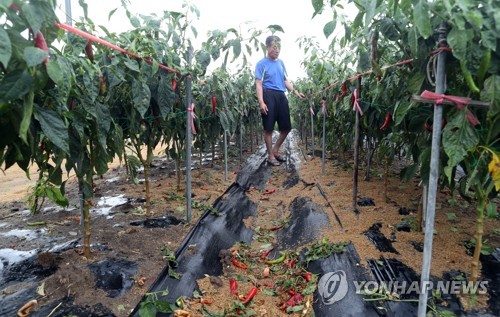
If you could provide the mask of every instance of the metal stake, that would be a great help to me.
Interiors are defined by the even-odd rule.
[[[430,175],[428,189],[428,193],[425,220],[425,232],[421,283],[420,287],[421,291],[419,298],[418,313],[418,317],[426,317],[430,270],[431,266],[432,248],[434,228],[435,207],[437,191],[437,186],[439,175],[439,162],[441,139],[441,124],[443,111],[442,106],[436,105],[434,108],[431,157],[430,166]],[[445,67],[446,58],[445,51],[441,50],[438,56],[436,80],[436,93],[443,94],[446,86]],[[446,39],[447,27],[445,23],[441,23],[438,30],[439,36],[439,40],[438,47],[443,47],[447,46]]]
[[[325,148],[326,130],[326,109],[325,112],[323,114],[323,127],[322,149],[322,174],[324,177],[325,173]]]
[[[356,109],[355,114],[355,126],[354,149],[354,160],[353,183],[352,207],[352,211],[357,211],[356,205],[357,201],[358,183],[359,152],[360,118],[359,112]],[[361,97],[361,77],[358,77],[357,82],[358,96]]]
[[[225,181],[229,180],[228,179],[228,151],[227,136],[227,132],[228,131],[224,130],[224,148],[225,166]]]
[[[187,111],[186,118],[186,204],[187,222],[190,223],[192,219],[191,189],[191,148],[192,144],[191,119],[191,115],[190,111]],[[190,108],[192,105],[192,92],[191,88],[192,84],[192,80],[190,76],[186,76],[186,108]],[[188,49],[188,67],[191,67],[192,57],[192,49],[190,46]]]

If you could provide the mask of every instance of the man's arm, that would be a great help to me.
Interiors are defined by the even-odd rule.
[[[259,104],[261,111],[264,115],[267,115],[268,109],[263,99],[263,91],[262,80],[258,79],[256,79],[256,92]]]
[[[293,93],[300,98],[304,98],[305,96],[304,94],[299,92],[293,88],[292,84],[287,80],[285,80],[285,85],[288,91]]]

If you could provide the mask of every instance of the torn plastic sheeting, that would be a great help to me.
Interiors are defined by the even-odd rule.
[[[12,283],[13,282],[21,282],[29,280],[39,280],[53,274],[58,267],[52,266],[44,267],[39,262],[38,256],[42,253],[59,253],[75,247],[79,239],[75,239],[54,247],[48,249],[48,251],[40,250],[35,254],[33,251],[29,251],[30,256],[23,259],[19,258],[20,261],[11,261],[10,263],[7,261],[3,261],[4,263],[3,270],[0,271],[0,287],[3,287]],[[2,303],[2,298],[0,298],[0,306]]]
[[[399,282],[409,285],[414,281],[420,281],[420,277],[414,270],[398,260],[393,258],[388,259],[382,256],[380,260],[367,259],[367,263],[373,275],[379,283]],[[411,298],[418,298],[418,294],[412,296],[402,295],[402,298],[406,299]]]
[[[130,223],[130,225],[135,226],[141,226],[141,225],[147,228],[165,228],[171,225],[177,225],[181,223],[184,223],[184,220],[180,219],[175,218],[177,217],[172,216],[168,216],[159,218],[153,218],[144,220],[134,221]]]
[[[318,274],[320,279],[327,274],[343,272],[337,275],[340,280],[334,282],[338,282],[338,288],[330,288],[335,287],[335,283],[329,284],[327,289],[322,289],[318,288],[314,295],[315,303],[313,306],[316,317],[345,316],[345,317],[372,316],[386,316],[390,317],[409,316],[416,316],[417,310],[417,305],[413,303],[385,301],[386,302],[369,302],[365,301],[363,295],[357,294],[355,283],[374,281],[373,276],[364,267],[360,265],[360,259],[352,243],[348,245],[343,253],[335,253],[324,259],[311,262],[308,266],[308,270],[313,273]],[[344,297],[339,296],[338,301],[330,302],[330,297],[341,293],[342,288],[347,291]],[[406,277],[409,273],[404,271],[402,276]]]
[[[37,317],[45,317],[50,315],[52,317],[81,316],[90,317],[113,317],[115,316],[110,309],[99,303],[92,306],[81,306],[75,305],[72,297],[67,297],[61,302],[55,302],[50,305],[43,306],[40,310],[32,312],[30,316]],[[60,303],[62,306],[57,307]],[[53,309],[55,311],[52,313]]]
[[[177,267],[175,271],[181,274],[180,280],[174,279],[168,275],[169,265],[165,267],[152,285],[148,292],[152,292],[168,290],[169,294],[161,298],[173,303],[180,296],[192,296],[193,292],[197,287],[196,280],[207,275],[221,275],[223,270],[219,255],[220,251],[228,249],[233,246],[236,242],[243,241],[250,244],[252,240],[253,231],[245,227],[243,219],[256,214],[256,205],[245,195],[245,189],[234,182],[223,196],[219,197],[212,206],[219,211],[220,216],[216,216],[209,211],[205,212],[183,241],[176,253]],[[138,316],[139,304],[130,316]]]
[[[322,207],[312,202],[312,199],[308,197],[297,197],[290,203],[290,219],[288,224],[282,229],[277,232],[277,243],[280,249],[296,249],[303,245],[306,245],[319,239],[323,229],[332,229],[329,219]]]
[[[133,277],[137,271],[137,264],[123,259],[110,259],[93,263],[88,265],[89,269],[94,275],[95,283],[95,287],[106,291],[109,297],[114,298],[122,296],[125,293],[133,286],[134,282]]]
[[[17,316],[18,309],[36,296],[36,286],[32,286],[38,281],[54,273],[55,267],[44,267],[38,263],[38,254],[43,252],[50,253],[59,253],[75,247],[78,242],[78,238],[59,245],[44,249],[35,254],[36,250],[29,251],[30,257],[15,259],[4,263],[4,268],[0,272],[0,292],[3,296],[0,296],[0,316]],[[12,287],[14,289],[24,288],[12,293],[7,289]],[[39,316],[47,316],[47,314]]]
[[[346,316],[351,316],[355,317],[362,316],[379,316],[373,304],[364,301],[361,295],[356,294],[355,281],[366,281],[371,279],[368,272],[361,266],[359,256],[351,242],[343,253],[335,253],[324,259],[311,262],[307,268],[311,273],[318,274],[319,279],[326,274],[336,272],[343,271],[342,277],[340,278],[339,285],[343,283],[344,291],[347,286],[347,292],[343,298],[330,304],[328,300],[329,294],[321,293],[320,289],[314,293],[314,302],[313,306],[316,317]],[[336,289],[340,292],[340,287]]]
[[[413,269],[397,259],[381,257],[379,260],[368,259],[367,262],[371,272],[379,285],[390,285],[395,282],[398,285],[407,285],[408,288],[415,282],[420,283],[421,277]],[[419,295],[418,291],[407,294],[402,294],[399,290],[397,293],[402,300],[411,300],[414,302],[394,301],[388,300],[383,303],[386,309],[391,313],[391,316],[417,316],[418,308],[418,301]],[[473,313],[471,314],[465,313],[461,310],[461,306],[455,295],[451,294],[441,293],[441,298],[447,307],[441,307],[439,302],[435,304],[438,311],[445,310],[453,312],[457,316],[489,316]],[[444,279],[450,281],[451,274],[444,274]],[[431,276],[432,283],[436,283],[441,280]]]
[[[358,199],[357,204],[359,206],[375,206],[375,203],[373,199],[368,197],[366,197]]]
[[[247,160],[247,164],[241,169],[237,176],[236,183],[238,184],[246,190],[252,187],[263,189],[270,177],[272,173],[272,169],[269,167],[266,168],[267,165],[265,152],[260,154],[254,154]]]
[[[389,252],[397,254],[399,254],[399,253],[393,246],[391,241],[381,232],[380,231],[381,226],[382,228],[382,223],[378,222],[373,225],[366,231],[365,230],[364,234],[375,246],[379,251],[384,252]]]
[[[291,188],[295,186],[299,183],[300,179],[300,177],[295,167],[295,166],[292,165],[290,168],[289,172],[286,179],[283,184],[284,189],[286,190]]]
[[[34,287],[25,288],[18,291],[14,293],[0,296],[0,316],[17,316],[18,309],[21,307],[27,302],[34,299],[34,294],[36,294],[36,286],[32,286]]]
[[[500,316],[500,249],[498,246],[493,253],[489,255],[481,255],[480,259],[482,266],[482,275],[484,276],[484,280],[488,282],[488,293],[490,294],[490,298],[488,301],[489,309],[494,316]]]

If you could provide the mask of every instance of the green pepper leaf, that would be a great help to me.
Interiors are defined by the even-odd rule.
[[[0,49],[0,62],[3,64],[4,68],[7,68],[9,62],[12,55],[12,47],[10,39],[7,32],[2,28],[0,28],[0,44],[1,42]]]
[[[422,36],[425,39],[429,38],[432,34],[432,29],[429,12],[429,7],[426,1],[420,0],[414,7],[413,17],[417,28],[419,32]]]

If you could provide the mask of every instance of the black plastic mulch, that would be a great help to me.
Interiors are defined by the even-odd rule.
[[[341,299],[330,304],[328,294],[321,293],[321,290],[315,292],[314,297],[315,302],[313,306],[316,317],[345,316],[379,316],[376,309],[372,303],[364,302],[362,296],[357,295],[354,285],[354,281],[364,281],[373,280],[367,272],[360,264],[360,259],[353,245],[349,244],[344,253],[334,253],[327,258],[309,263],[308,268],[309,271],[322,277],[326,274],[332,273],[336,273],[340,280],[337,282],[343,284],[347,289],[347,293]],[[331,293],[336,293],[333,289]],[[334,289],[338,292],[339,288]]]
[[[99,303],[91,306],[78,306],[74,304],[72,297],[65,297],[62,302],[56,302],[45,306],[31,315],[29,316],[38,317],[45,317],[50,315],[52,317],[65,317],[69,316],[88,317],[111,317],[115,316],[110,309]]]
[[[488,282],[488,293],[490,294],[490,298],[488,302],[489,309],[494,316],[500,316],[500,248],[495,248],[494,253],[487,255],[481,255],[480,259],[482,266],[482,275],[484,276],[484,280]]]
[[[90,264],[88,266],[90,270],[94,275],[95,279],[95,287],[106,291],[109,297],[116,298],[126,293],[134,284],[133,276],[137,273],[137,263],[121,259],[111,259],[109,260],[105,260]]]
[[[384,252],[388,252],[398,254],[400,253],[393,247],[392,242],[392,241],[387,238],[380,230],[382,226],[382,223],[378,222],[373,225],[366,231],[365,230],[364,234],[375,246],[379,251]]]
[[[290,218],[287,226],[277,232],[277,240],[278,248],[282,250],[288,249],[295,250],[300,247],[311,243],[321,238],[320,235],[323,229],[328,229],[333,230],[332,226],[330,225],[328,215],[324,213],[324,212],[320,206],[312,202],[311,198],[307,197],[296,197],[290,205]]]
[[[173,216],[169,216],[171,215],[159,218],[153,218],[144,220],[134,221],[130,223],[130,225],[135,226],[143,226],[147,228],[166,228],[172,225],[177,225],[185,222],[184,221],[183,219],[177,219],[177,218]]]

